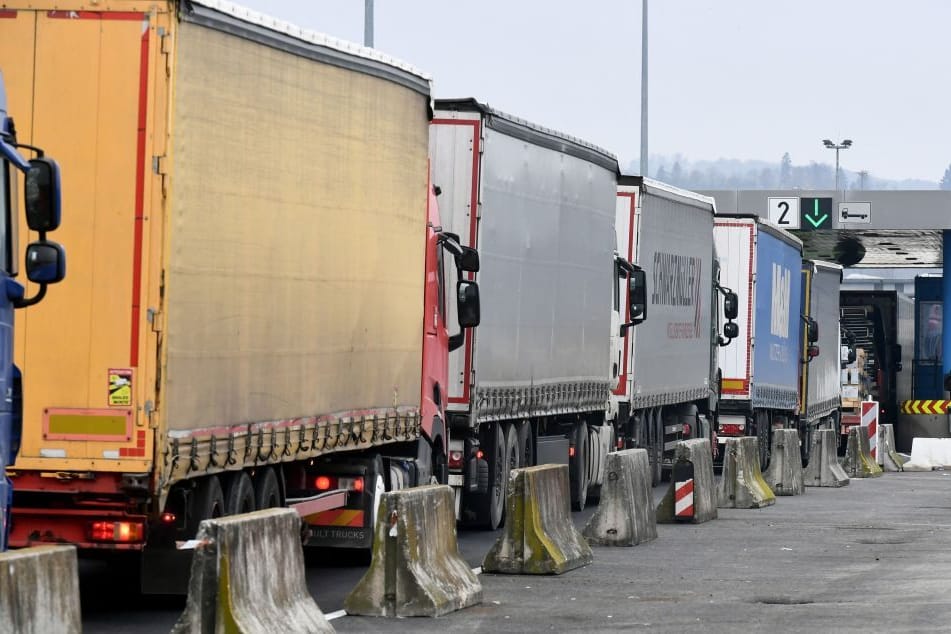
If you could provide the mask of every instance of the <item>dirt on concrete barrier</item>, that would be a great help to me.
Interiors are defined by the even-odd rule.
[[[724,460],[722,476],[717,489],[718,508],[726,508],[755,509],[773,505],[777,499],[763,477],[760,467],[758,439],[751,436],[735,438],[727,438],[723,448]]]
[[[803,477],[803,471],[798,432],[793,429],[775,429],[773,433],[771,458],[770,463],[764,475],[764,479],[769,487],[776,496],[785,496],[800,495],[805,492]]]
[[[48,545],[0,553],[0,632],[7,634],[46,634],[50,633],[77,634],[82,631],[77,558],[74,546]]]
[[[569,474],[567,465],[544,465],[512,470],[508,484],[505,525],[502,534],[485,557],[482,566],[484,572],[516,574],[560,574],[589,563],[594,559],[591,549],[572,521],[570,509]]]
[[[632,546],[657,538],[656,515],[652,499],[651,474],[647,451],[643,449],[631,449],[608,454],[606,458],[605,476],[598,508],[582,532],[589,544],[603,546]]]
[[[401,617],[418,616],[441,616],[482,602],[482,584],[458,551],[453,491],[449,486],[433,485],[394,491],[383,495],[380,504],[374,542],[372,563],[364,576],[345,601],[345,610],[352,615]]]

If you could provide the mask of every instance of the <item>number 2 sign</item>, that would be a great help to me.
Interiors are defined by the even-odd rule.
[[[797,197],[768,197],[768,219],[774,224],[785,229],[800,229],[800,199]]]

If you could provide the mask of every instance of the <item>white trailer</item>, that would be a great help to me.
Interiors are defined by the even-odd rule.
[[[513,467],[554,462],[569,463],[573,506],[584,507],[589,487],[598,484],[611,434],[604,417],[612,380],[608,371],[615,244],[614,229],[618,161],[608,152],[566,135],[542,128],[470,100],[436,100],[430,144],[434,185],[441,190],[439,201],[445,230],[458,234],[463,245],[481,249],[481,269],[476,276],[482,290],[483,318],[478,334],[470,332],[449,360],[450,483],[456,486],[461,520],[495,528],[501,523],[508,472]]]
[[[647,447],[656,482],[662,476],[665,463],[668,468],[676,441],[687,438],[710,438],[716,418],[718,393],[716,348],[730,341],[718,332],[719,295],[732,292],[719,286],[713,234],[715,203],[711,198],[645,178],[622,176],[619,182],[616,207],[618,253],[644,271],[646,278],[646,315],[638,316],[645,321],[633,328],[633,320],[616,318],[618,328],[612,370],[617,382],[612,397],[612,411],[621,445]],[[631,292],[619,281],[621,291]]]

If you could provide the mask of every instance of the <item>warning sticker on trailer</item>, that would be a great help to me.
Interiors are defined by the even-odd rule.
[[[111,369],[108,371],[109,377],[109,385],[108,406],[130,406],[132,403],[132,369]]]

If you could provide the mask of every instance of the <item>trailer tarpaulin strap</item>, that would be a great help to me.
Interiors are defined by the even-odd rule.
[[[674,515],[676,519],[692,519],[694,515],[694,468],[692,463],[687,461],[679,461],[674,464],[673,469],[672,478],[675,484],[674,489],[675,511]]]

